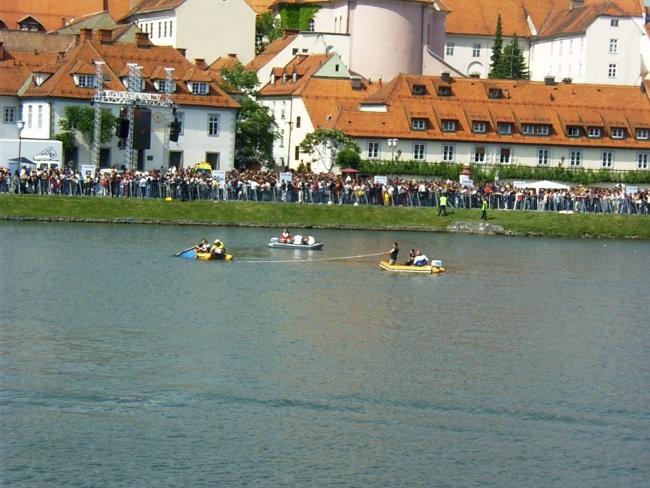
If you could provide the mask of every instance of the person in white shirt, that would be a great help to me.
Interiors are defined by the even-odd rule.
[[[424,266],[428,264],[428,260],[427,256],[421,253],[421,251],[417,251],[413,264],[415,266]]]

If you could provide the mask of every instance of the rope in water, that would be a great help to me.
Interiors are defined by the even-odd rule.
[[[330,261],[350,259],[354,259],[367,257],[378,256],[387,253],[375,253],[369,254],[347,256],[327,258],[306,259],[296,260],[250,260],[240,261],[238,262],[253,263],[300,263],[322,261]]]

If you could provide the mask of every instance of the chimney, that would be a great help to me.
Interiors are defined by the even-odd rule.
[[[186,57],[186,48],[176,48],[177,51],[184,57]]]
[[[111,30],[107,29],[100,29],[99,32],[99,40],[101,44],[112,44],[112,39]]]
[[[229,52],[228,57],[233,58],[237,58],[237,54],[235,53],[230,53]]]
[[[136,32],[135,35],[135,42],[137,47],[140,48],[149,48],[150,46],[149,37],[148,39],[148,34],[143,32]]]
[[[60,17],[61,23],[61,28],[67,27],[66,26],[66,18],[64,17]]]
[[[83,42],[87,41],[92,39],[92,29],[86,28],[80,30],[80,41]]]
[[[195,58],[195,59],[194,63],[197,68],[201,70],[205,70],[207,69],[207,65],[205,59],[203,58]]]
[[[451,82],[451,73],[447,71],[443,71],[441,74],[441,78],[444,82],[449,83]]]
[[[579,8],[584,6],[584,0],[570,0],[570,4],[569,9],[572,10],[576,8]]]
[[[351,76],[351,81],[352,89],[355,90],[360,90],[361,88],[361,77],[359,76]]]

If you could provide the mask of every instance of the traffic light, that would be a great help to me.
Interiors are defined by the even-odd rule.
[[[173,118],[175,119],[170,123],[169,127],[170,131],[169,136],[169,140],[173,142],[177,142],[178,141],[181,128],[181,124],[177,118]]]

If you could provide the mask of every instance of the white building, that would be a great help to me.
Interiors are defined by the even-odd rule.
[[[255,24],[256,14],[252,7],[244,0],[215,1],[211,0],[175,0],[163,2],[156,0],[142,0],[128,15],[119,21],[123,23],[135,22],[154,44],[162,46],[171,46],[185,50],[188,59],[202,59],[211,61],[219,57],[236,54],[239,60],[245,64],[254,58],[255,52]]]

